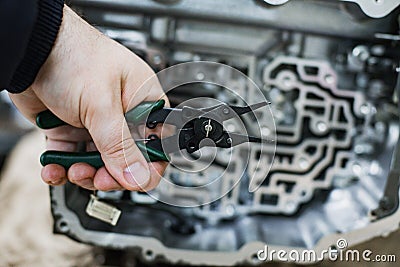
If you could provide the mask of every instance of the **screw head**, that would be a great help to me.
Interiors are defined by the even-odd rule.
[[[317,125],[317,130],[320,132],[324,132],[328,130],[328,127],[326,123],[322,121],[318,121],[316,127]]]
[[[198,72],[196,75],[196,79],[199,80],[203,80],[205,78],[205,74],[202,72]]]
[[[157,55],[154,55],[152,59],[154,64],[159,65],[162,63],[162,57],[160,55],[156,54]]]

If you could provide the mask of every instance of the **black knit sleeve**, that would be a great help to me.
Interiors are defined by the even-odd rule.
[[[0,89],[5,89],[13,93],[18,93],[23,91],[32,84],[40,68],[48,57],[56,38],[62,19],[64,0],[0,0],[0,38],[2,39],[0,43]]]

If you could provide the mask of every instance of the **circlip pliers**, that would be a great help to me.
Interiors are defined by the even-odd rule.
[[[147,161],[151,162],[160,161],[170,161],[169,154],[185,149],[188,153],[192,153],[205,146],[214,146],[222,148],[230,148],[246,142],[265,143],[271,142],[274,140],[264,140],[257,137],[224,131],[223,122],[267,105],[269,101],[242,107],[232,106],[222,103],[212,107],[204,108],[194,108],[186,106],[182,108],[173,108],[165,107],[165,100],[161,100],[154,102],[143,102],[125,114],[126,121],[130,127],[144,124],[148,128],[153,129],[159,124],[167,124],[176,126],[176,134],[162,139],[157,138],[135,141]],[[73,164],[81,162],[89,164],[97,169],[105,165],[99,152],[71,152],[53,151],[49,150],[42,154],[40,160],[43,166],[50,164],[58,164],[67,169]],[[36,116],[36,124],[43,129],[49,129],[58,127],[67,124],[47,109]],[[205,140],[210,140],[213,142],[202,142]]]

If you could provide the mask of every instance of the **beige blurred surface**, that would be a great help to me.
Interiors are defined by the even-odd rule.
[[[0,186],[0,267],[13,266],[57,266],[95,266],[93,259],[91,247],[77,243],[64,236],[52,234],[53,225],[50,210],[50,204],[48,188],[40,178],[40,170],[39,157],[44,148],[44,136],[37,132],[33,132],[25,137],[16,147],[8,159],[1,175]],[[398,231],[386,238],[376,238],[354,248],[361,251],[368,249],[372,251],[373,255],[382,254],[395,254],[398,263],[361,262],[357,263],[341,262],[326,262],[315,264],[310,266],[338,267],[345,266],[358,266],[385,267],[400,266],[400,232]],[[278,266],[282,267],[297,266],[293,264],[271,263],[265,266]]]
[[[20,141],[9,157],[1,174],[0,187],[0,266],[61,266],[91,266],[92,256],[90,247],[75,242],[64,236],[52,234],[53,229],[48,188],[40,178],[40,170],[39,157],[44,148],[44,136],[37,132],[33,132]]]

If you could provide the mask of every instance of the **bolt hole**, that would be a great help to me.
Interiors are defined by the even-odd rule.
[[[153,121],[155,122],[147,122],[147,125],[146,126],[151,129],[154,129],[156,127],[157,123],[158,122]]]
[[[290,77],[286,76],[284,77],[283,77],[282,81],[284,86],[286,87],[290,87],[292,85],[292,81]]]
[[[204,80],[205,76],[205,74],[201,72],[198,72],[196,75],[196,79],[199,80]]]
[[[257,255],[256,253],[254,254],[252,254],[250,258],[252,263],[255,264],[259,263],[260,261],[260,260]]]
[[[69,231],[69,227],[67,223],[64,221],[62,220],[58,222],[58,229],[60,232],[65,233]]]
[[[333,84],[335,81],[334,75],[333,77],[331,74],[327,74],[324,78],[325,82],[328,84]]]
[[[149,261],[154,259],[155,257],[154,252],[151,250],[146,250],[144,255],[145,255],[146,260],[147,260]]]

